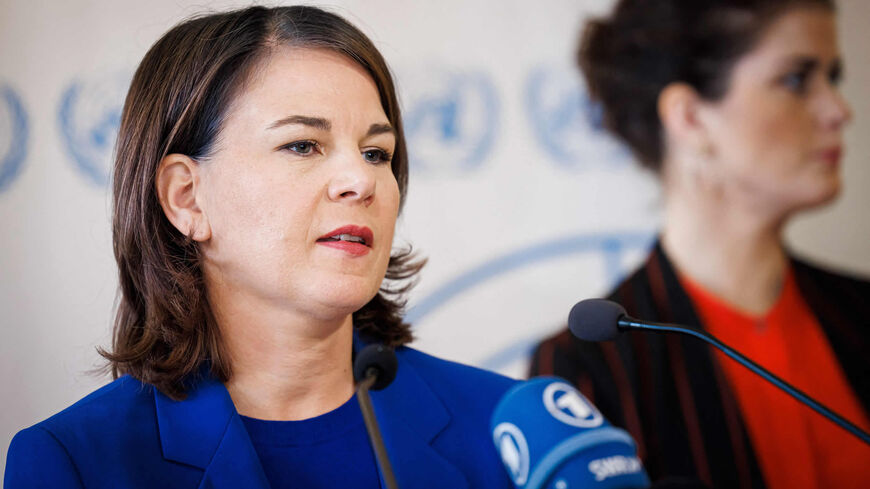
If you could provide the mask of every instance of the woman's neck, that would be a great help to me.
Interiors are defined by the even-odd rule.
[[[270,317],[267,313],[244,314],[216,311],[224,344],[232,365],[232,377],[225,385],[239,413],[254,418],[272,420],[298,420],[311,418],[333,410],[345,403],[353,395],[352,354],[353,332],[352,315],[333,321],[313,322],[278,313]]]
[[[789,261],[782,245],[782,219],[730,201],[722,195],[696,188],[666,189],[665,222],[662,238],[663,247],[678,271],[720,298],[747,313],[758,315],[766,313],[778,300]]]

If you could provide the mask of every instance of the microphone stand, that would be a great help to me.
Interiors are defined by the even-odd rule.
[[[369,367],[366,371],[365,378],[359,382],[358,388],[356,392],[370,441],[375,451],[376,459],[388,489],[399,489],[396,481],[379,428],[374,412],[372,403],[369,394],[369,389],[376,383],[379,373],[379,369],[375,367]]]
[[[695,329],[671,324],[642,321],[622,315],[618,320],[618,328],[622,330],[651,330],[663,332],[674,332],[689,335],[707,342],[717,348],[731,358],[761,377],[775,385],[799,401],[803,403],[869,445],[870,445],[870,435],[822,404],[778,377],[708,333]]]

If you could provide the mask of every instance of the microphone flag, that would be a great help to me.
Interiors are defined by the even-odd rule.
[[[587,400],[579,391],[562,379],[555,377],[538,377],[515,386],[502,397],[493,414],[491,424],[494,443],[517,489],[565,489],[588,488],[624,489],[649,487],[650,482],[637,455],[635,442],[624,430],[611,426],[594,405]]]

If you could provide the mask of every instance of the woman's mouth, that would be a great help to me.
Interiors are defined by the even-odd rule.
[[[361,256],[370,252],[373,244],[373,232],[368,227],[351,225],[346,225],[325,234],[317,239],[317,244],[341,250],[355,256]]]
[[[823,150],[818,153],[820,158],[824,163],[833,168],[836,168],[839,164],[842,157],[842,148],[838,146],[837,147],[833,147]]]

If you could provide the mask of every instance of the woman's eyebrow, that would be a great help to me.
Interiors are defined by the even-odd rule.
[[[388,133],[396,137],[396,130],[389,124],[377,123],[371,125],[366,133],[366,137]]]
[[[821,61],[818,57],[803,55],[797,55],[789,57],[783,64],[783,65],[789,69],[797,69],[803,71],[811,71],[821,65]]]
[[[268,129],[274,129],[285,125],[294,124],[299,124],[315,128],[316,129],[324,131],[329,131],[331,128],[331,122],[323,118],[299,115],[292,115],[278,120],[269,125]]]

